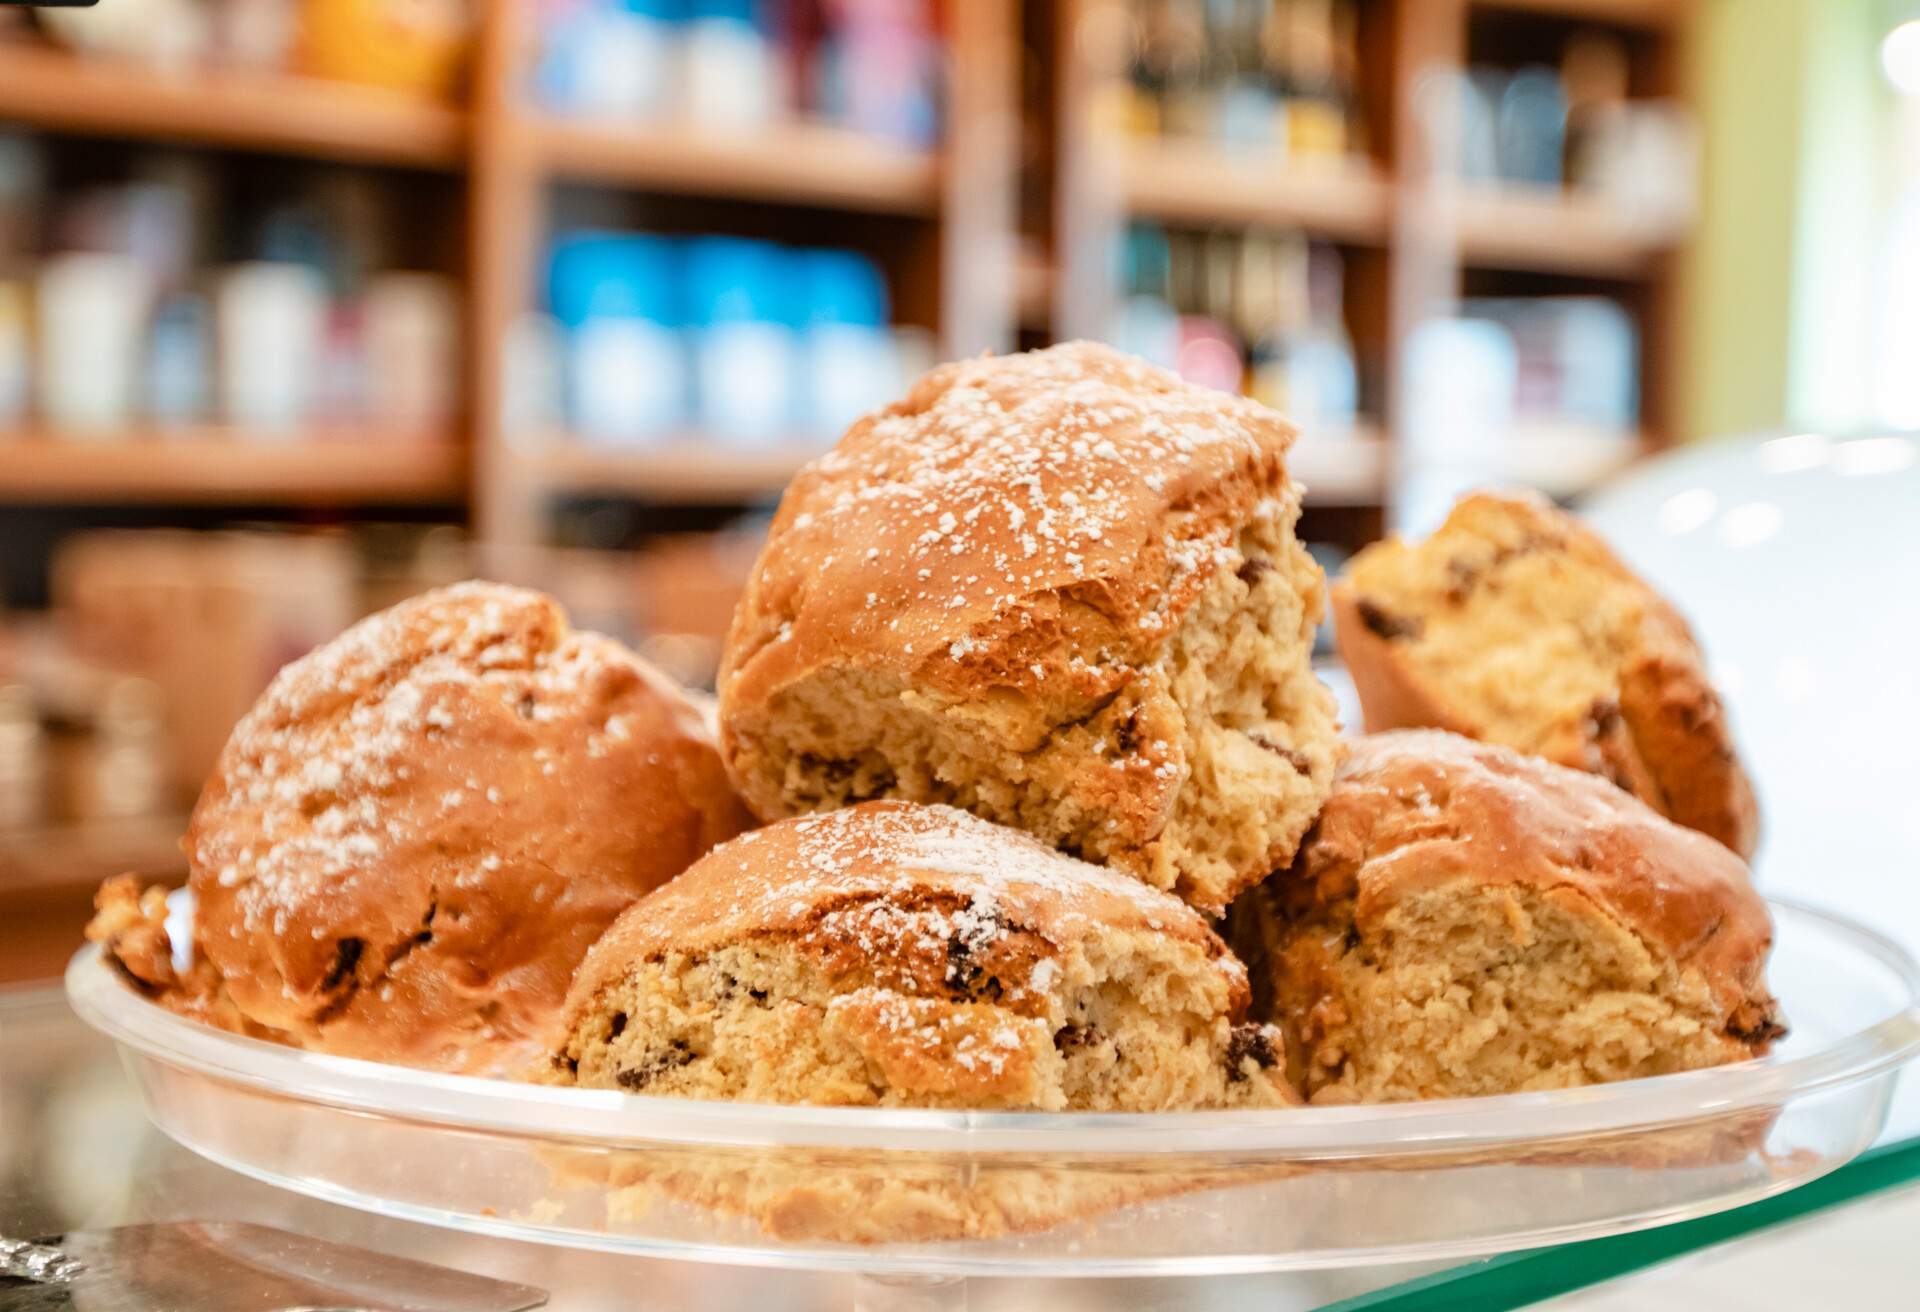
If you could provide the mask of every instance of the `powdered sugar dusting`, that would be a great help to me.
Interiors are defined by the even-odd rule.
[[[193,865],[230,898],[247,933],[284,933],[288,917],[377,877],[397,849],[416,842],[464,807],[497,807],[504,799],[500,789],[473,775],[424,790],[410,785],[423,750],[439,737],[459,737],[463,717],[490,703],[537,725],[579,710],[588,681],[609,662],[604,639],[569,631],[556,605],[534,593],[476,581],[432,592],[364,620],[336,639],[286,667],[234,732],[217,774],[225,793],[210,791],[194,827]],[[616,716],[589,740],[603,749],[631,735]]]
[[[1142,567],[1142,552],[1164,554],[1161,601],[1230,558],[1233,524],[1188,515],[1178,524],[1153,522],[1172,509],[1154,510],[1176,487],[1204,492],[1256,469],[1285,485],[1277,458],[1291,441],[1291,430],[1276,414],[1250,401],[1186,384],[1174,375],[1092,343],[1073,343],[1043,351],[949,366],[924,379],[905,402],[868,418],[800,476],[789,496],[793,513],[775,532],[795,537],[794,559],[821,581],[808,595],[866,600],[852,610],[900,635],[902,652],[936,652],[964,662],[987,646],[970,635],[1035,594]],[[1149,607],[1125,618],[1152,632],[1168,632],[1173,621]],[[835,545],[877,540],[883,544],[838,556]]]
[[[687,933],[750,934],[804,926],[816,914],[823,932],[875,952],[885,944],[914,943],[929,948],[981,952],[1016,922],[1061,947],[1104,930],[1159,928],[1193,937],[1207,934],[1205,920],[1174,897],[1126,876],[1067,857],[1026,835],[945,806],[880,802],[786,820],[725,845],[654,896],[628,922],[646,942],[684,951]],[[1019,986],[1043,994],[1060,981],[1058,968],[1049,962]],[[946,910],[922,896],[930,891],[949,895]]]

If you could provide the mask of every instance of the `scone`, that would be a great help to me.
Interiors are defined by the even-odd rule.
[[[725,777],[706,715],[678,689],[611,639],[571,630],[559,605],[540,594],[489,584],[466,584],[420,596],[370,618],[285,669],[235,730],[192,815],[186,846],[196,910],[196,950],[244,1026],[314,1050],[473,1073],[524,1069],[552,1021],[580,958],[621,911],[751,821]],[[136,978],[163,972],[122,891],[116,900],[125,953],[108,948]],[[142,979],[164,995],[168,979]]]
[[[1359,552],[1332,591],[1339,651],[1352,675],[1370,731],[1409,727],[1439,727],[1603,775],[1677,822],[1711,835],[1744,857],[1754,854],[1759,828],[1755,793],[1735,751],[1726,715],[1706,672],[1704,658],[1682,617],[1575,518],[1533,494],[1481,492],[1462,498],[1439,529],[1420,544],[1391,538]]]
[[[767,819],[882,797],[950,804],[1027,831],[1070,855],[1123,870],[1211,912],[1290,857],[1328,786],[1336,725],[1332,700],[1310,671],[1311,634],[1323,608],[1323,577],[1293,534],[1301,502],[1284,464],[1294,429],[1258,403],[1200,388],[1100,345],[1081,343],[945,366],[920,379],[904,400],[863,419],[789,487],[736,615],[719,674],[722,751],[750,807]]]
[[[1440,731],[1402,731],[1359,739],[1339,771],[1328,805],[1294,865],[1242,900],[1234,910],[1236,944],[1253,957],[1259,1008],[1287,1030],[1301,1085],[1315,1102],[1363,1102],[1479,1095],[1573,1086],[1674,1072],[1760,1056],[1785,1030],[1763,977],[1772,925],[1742,862],[1723,846],[1665,819],[1600,778]]]
[[[1277,1030],[1241,1022],[1248,998],[1246,973],[1198,913],[1132,879],[1066,858],[1027,836],[946,807],[878,801],[775,824],[726,844],[624,914],[581,963],[546,1077],[557,1083],[682,1097],[784,1103],[997,1109],[1156,1110],[1289,1104]]]

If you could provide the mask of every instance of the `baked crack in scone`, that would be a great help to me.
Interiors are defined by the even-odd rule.
[[[1737,757],[1721,701],[1708,679],[1703,656],[1683,618],[1574,517],[1532,494],[1482,492],[1463,497],[1440,528],[1422,543],[1390,539],[1358,552],[1332,591],[1339,650],[1353,677],[1370,731],[1409,727],[1439,727],[1603,775],[1674,820],[1714,837],[1749,858],[1758,839],[1758,808],[1751,784]]]
[[[950,804],[1027,831],[1073,856],[1121,869],[1211,912],[1289,858],[1325,794],[1336,731],[1332,699],[1310,672],[1311,635],[1323,608],[1323,578],[1293,534],[1301,504],[1284,462],[1295,432],[1276,413],[1248,400],[1200,388],[1104,347],[1082,343],[944,366],[919,381],[904,400],[863,419],[789,487],[735,618],[720,674],[722,750],[747,802],[765,819],[883,797]]]
[[[1026,835],[945,807],[876,802],[775,824],[724,845],[623,915],[587,956],[570,992],[547,1078],[558,1083],[682,1097],[785,1103],[1008,1109],[1143,1111],[1291,1103],[1277,1030],[1242,1022],[1248,996],[1245,970],[1196,912],[1132,879],[1064,857]]]
[[[470,1072],[525,1069],[545,1035],[581,957],[619,912],[751,821],[728,782],[713,743],[708,713],[613,640],[572,630],[558,604],[532,591],[468,583],[418,597],[370,618],[285,669],[235,730],[192,815],[186,846],[196,907],[196,969],[174,981],[155,940],[159,911],[120,886],[105,891],[96,933],[129,974],[163,999],[176,992],[184,1010],[316,1050]]]
[[[1337,776],[1327,807],[1293,867],[1247,895],[1233,910],[1235,942],[1252,958],[1257,1007],[1287,1029],[1300,1083],[1314,1102],[1364,1102],[1495,1094],[1651,1076],[1758,1057],[1786,1030],[1763,978],[1772,925],[1741,861],[1723,846],[1670,822],[1601,778],[1439,731],[1402,731],[1358,739]]]

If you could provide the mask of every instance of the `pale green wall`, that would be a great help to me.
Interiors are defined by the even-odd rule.
[[[1881,91],[1874,54],[1885,18],[1880,0],[1698,0],[1690,73],[1703,124],[1703,186],[1700,230],[1683,274],[1681,425],[1690,438],[1786,426],[1854,423],[1866,418],[1871,250],[1880,211],[1874,176]]]

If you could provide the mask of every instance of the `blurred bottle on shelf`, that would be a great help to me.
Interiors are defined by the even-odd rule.
[[[1129,132],[1215,140],[1232,147],[1269,149],[1295,159],[1342,158],[1363,150],[1357,47],[1357,9],[1351,0],[1132,0],[1125,51],[1126,106],[1119,117]]]
[[[1618,35],[1594,28],[1574,33],[1565,44],[1560,69],[1567,109],[1565,165],[1565,181],[1578,186],[1596,171],[1596,153],[1607,132],[1607,124],[1627,102],[1630,92],[1631,65],[1626,45]]]
[[[1390,502],[1394,528],[1407,533],[1425,532],[1440,522],[1458,493],[1501,479],[1500,451],[1512,433],[1518,366],[1512,337],[1499,324],[1442,317],[1421,323],[1409,334],[1404,367],[1407,391],[1397,464],[1399,486]]]
[[[543,46],[535,73],[537,95],[550,107],[574,113],[637,118],[664,115],[679,103],[680,51],[686,10],[682,0],[570,0],[538,8]]]
[[[677,254],[670,240],[646,235],[589,232],[567,236],[555,244],[549,267],[549,303],[558,322],[568,334],[567,393],[577,432],[587,441],[610,446],[637,446],[659,441],[688,423],[687,373]]]
[[[1277,236],[1250,235],[1244,244],[1240,299],[1243,331],[1248,341],[1247,393],[1289,415],[1302,430],[1318,438],[1351,434],[1357,419],[1358,387],[1354,351],[1344,323],[1341,258],[1332,246],[1312,245],[1296,234]]]
[[[1153,224],[1137,223],[1130,227],[1124,240],[1120,283],[1123,297],[1116,322],[1108,333],[1113,345],[1168,369],[1178,364],[1180,339],[1179,316],[1172,303],[1171,278],[1171,251],[1166,231]]]
[[[88,55],[115,59],[169,75],[182,75],[204,60],[214,46],[213,22],[225,6],[209,7],[196,0],[134,0],[125,4],[75,8],[52,6],[38,9],[35,16],[40,28],[64,45]]]
[[[44,822],[48,800],[48,769],[46,740],[32,692],[22,684],[0,684],[0,830],[31,828]]]
[[[280,441],[298,433],[314,411],[316,382],[322,375],[323,349],[327,332],[328,300],[324,283],[309,266],[285,262],[255,261],[231,266],[218,275],[215,297],[219,397],[223,416],[249,437]]]
[[[73,793],[66,810],[74,820],[84,823],[127,819],[158,814],[166,809],[167,795],[163,702],[159,687],[143,677],[119,677],[107,684],[93,713],[91,727],[69,782]]]
[[[687,116],[698,125],[729,130],[752,130],[783,114],[790,101],[785,68],[755,0],[692,0],[683,43],[683,81]]]
[[[1230,325],[1233,306],[1236,240],[1227,233],[1213,233],[1174,245],[1174,305],[1180,309],[1177,370],[1184,379],[1197,385],[1235,393],[1241,390],[1244,369],[1241,343]]]
[[[369,278],[359,306],[364,326],[365,402],[370,414],[401,430],[422,433],[445,431],[455,419],[460,378],[457,294],[451,280],[442,275],[393,270]]]
[[[1514,378],[1511,408],[1517,424],[1576,428],[1632,442],[1638,421],[1638,336],[1631,316],[1616,301],[1596,296],[1470,298],[1460,302],[1460,318],[1494,326],[1512,342]]]
[[[30,393],[29,313],[26,287],[18,282],[0,280],[0,438],[21,425],[26,418]]]
[[[687,253],[693,368],[699,428],[718,442],[749,448],[774,447],[791,434],[801,416],[800,342],[790,256],[770,243],[726,237],[704,237],[691,242]]]
[[[1532,186],[1557,187],[1562,183],[1567,105],[1560,78],[1554,70],[1536,66],[1519,69],[1504,81],[1495,118],[1495,147],[1498,175],[1505,181]]]
[[[939,75],[939,51],[928,0],[824,0],[822,16],[824,29],[813,56],[814,97],[810,108],[829,121],[866,134],[921,147],[932,147],[939,131],[936,91]]]
[[[1314,436],[1346,434],[1354,428],[1358,403],[1357,367],[1344,317],[1342,260],[1336,247],[1309,242],[1299,233],[1267,230],[1169,234],[1155,223],[1134,223],[1121,249],[1123,297],[1107,335],[1118,346],[1178,371],[1191,382],[1253,396],[1284,411]]]
[[[457,88],[470,35],[469,6],[462,0],[303,0],[298,9],[298,34],[294,46],[294,67],[301,73],[436,99],[450,98]]]
[[[146,418],[161,428],[179,428],[203,422],[209,415],[211,399],[208,383],[214,373],[212,313],[204,296],[178,291],[156,304],[148,331],[142,378],[142,407]]]
[[[1284,97],[1285,145],[1290,155],[1301,158],[1338,158],[1356,149],[1353,125],[1357,116],[1357,60],[1354,55],[1356,18],[1351,4],[1328,0],[1283,0],[1273,6],[1273,37],[1284,50],[1280,94]]]
[[[95,252],[54,255],[40,263],[36,291],[36,396],[40,415],[51,428],[68,436],[103,436],[124,429],[134,414],[141,348],[152,290],[147,272],[130,256]]]
[[[1696,213],[1699,146],[1695,120],[1685,107],[1670,99],[1630,99],[1630,62],[1626,45],[1618,35],[1601,29],[1578,28],[1566,39],[1557,68],[1536,64],[1511,69],[1487,64],[1431,78],[1426,95],[1445,99],[1423,114],[1436,158],[1451,160],[1454,174],[1467,182],[1555,189],[1564,186],[1593,194],[1623,214],[1654,228],[1677,230],[1691,221]]]

